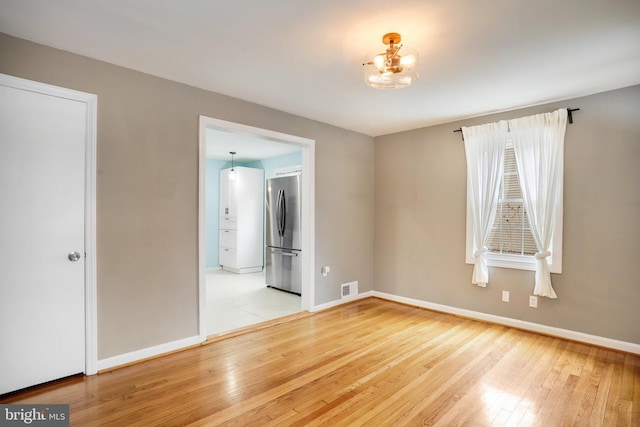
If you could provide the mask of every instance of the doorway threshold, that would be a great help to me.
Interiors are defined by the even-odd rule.
[[[314,313],[307,311],[300,311],[302,312],[292,314],[262,322],[239,328],[232,330],[210,335],[207,338],[201,345],[206,345],[221,341],[230,338],[246,334],[278,325],[286,323],[313,315]]]

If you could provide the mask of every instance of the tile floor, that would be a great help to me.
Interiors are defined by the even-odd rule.
[[[221,270],[206,272],[207,316],[207,335],[213,335],[295,313],[302,311],[300,296],[266,287],[265,283],[264,272],[243,274],[237,274]]]

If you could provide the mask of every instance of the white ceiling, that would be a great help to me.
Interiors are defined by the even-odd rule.
[[[334,125],[373,136],[401,131],[483,114],[590,94],[640,83],[640,0],[395,0],[242,0],[0,0],[0,31],[12,35]],[[376,90],[363,85],[362,64],[366,52],[382,48],[381,37],[385,32],[400,32],[404,43],[420,52],[420,79],[412,87],[390,91]]]

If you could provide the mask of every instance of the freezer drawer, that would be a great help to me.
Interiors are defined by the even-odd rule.
[[[265,277],[267,286],[298,294],[301,294],[301,280],[302,276],[301,263],[301,251],[290,250],[266,247],[266,262]]]

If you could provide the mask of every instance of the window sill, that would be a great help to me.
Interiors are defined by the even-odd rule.
[[[503,254],[489,253],[487,255],[487,265],[490,267],[497,267],[515,269],[531,271],[535,271],[536,267],[536,260],[534,256],[523,256]],[[552,258],[549,258],[549,268],[551,273],[561,273],[556,266],[554,266]],[[474,264],[474,259],[467,257],[466,263],[470,264]]]
[[[536,259],[532,256],[524,256],[489,253],[487,256],[487,265],[489,266],[534,271],[536,267]]]

